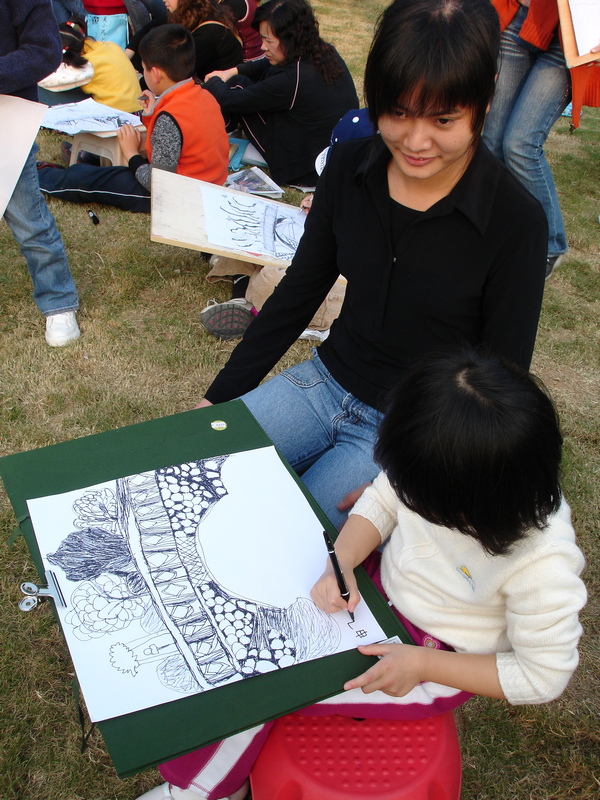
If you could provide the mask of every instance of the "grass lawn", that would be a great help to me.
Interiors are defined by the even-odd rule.
[[[94,206],[101,223],[94,227],[84,207],[51,200],[50,206],[64,239],[81,300],[81,341],[58,350],[45,346],[43,320],[33,304],[26,266],[5,224],[0,224],[0,455],[30,449],[186,410],[196,403],[235,345],[207,335],[197,317],[209,298],[226,299],[228,286],[206,284],[207,263],[199,253],[149,242],[149,217]],[[584,577],[591,597],[582,615],[584,630],[580,666],[562,699],[541,707],[511,707],[500,701],[473,699],[460,714],[464,779],[463,800],[596,800],[600,795],[600,716],[598,620],[600,485],[599,451],[600,259],[600,110],[586,109],[579,130],[573,135],[565,118],[557,123],[546,146],[558,186],[571,250],[547,285],[533,368],[546,382],[559,405],[565,438],[564,487],[588,564]],[[0,649],[0,800],[131,800],[158,782],[154,770],[122,781],[116,777],[100,735],[95,733],[85,754],[79,753],[79,732],[71,691],[72,665],[48,604],[27,615],[17,610],[20,582],[37,578],[22,538],[11,547],[2,546],[0,623],[3,633]],[[324,36],[336,44],[350,66],[358,86],[376,15],[385,4],[379,0],[320,0],[314,3]],[[39,137],[43,159],[57,160],[62,136],[44,130]],[[0,531],[5,542],[16,525],[7,497],[0,492]],[[278,368],[306,357],[311,344],[298,342]],[[283,199],[298,203],[300,195],[291,193]]]

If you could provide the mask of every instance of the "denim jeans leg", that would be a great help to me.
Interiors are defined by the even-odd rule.
[[[337,510],[337,504],[347,492],[372,479],[378,471],[373,462],[372,453],[380,415],[345,391],[330,375],[318,356],[281,373],[242,397],[247,406],[281,453],[301,476],[303,481],[333,524],[339,526],[347,516]]]
[[[38,149],[35,143],[29,154],[24,167],[5,212],[5,219],[26,260],[28,269],[33,283],[33,295],[37,306],[44,316],[78,309],[78,297],[75,285],[70,273],[65,249],[54,219],[48,208],[39,188],[35,158]]]
[[[526,45],[517,35],[526,14],[525,8],[520,10],[502,36],[500,72],[495,96],[484,127],[483,138],[488,147],[504,162],[519,181],[541,204],[545,211],[549,227],[548,255],[557,255],[567,251],[566,234],[553,177],[543,149],[549,131],[568,103],[570,92],[570,78],[557,34],[546,52]]]

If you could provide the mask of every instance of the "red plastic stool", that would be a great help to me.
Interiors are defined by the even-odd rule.
[[[459,744],[452,712],[419,721],[397,721],[370,719],[359,721],[340,716],[312,717],[291,714],[276,721],[250,776],[253,800],[351,800],[368,797],[374,800],[459,800],[462,770]]]

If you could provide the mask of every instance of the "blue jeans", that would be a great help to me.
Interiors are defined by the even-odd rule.
[[[72,17],[78,17],[81,19],[85,19],[86,11],[81,0],[52,0],[53,10],[58,24],[62,24]]]
[[[522,6],[502,35],[499,73],[494,98],[484,126],[483,139],[490,150],[505,163],[515,177],[541,204],[546,214],[549,227],[548,255],[557,255],[567,251],[565,230],[554,182],[543,148],[549,131],[568,103],[570,95],[570,78],[558,37],[556,33],[547,51],[542,51],[524,42],[518,35],[528,10]]]
[[[54,220],[40,191],[35,158],[38,148],[35,143],[29,154],[12,196],[7,206],[4,217],[26,260],[34,289],[33,296],[39,310],[46,316],[67,311],[72,311],[78,309],[78,298],[77,291],[69,270],[67,257],[63,243]]]
[[[303,362],[281,373],[241,398],[278,449],[296,471],[302,476],[302,480],[332,523],[338,528],[346,520],[346,514],[337,510],[337,504],[348,492],[373,479],[379,471],[373,459],[373,448],[382,414],[360,401],[336,382],[314,351],[312,360]]]

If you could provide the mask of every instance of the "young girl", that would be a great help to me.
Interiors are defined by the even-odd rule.
[[[346,518],[337,505],[349,491],[376,477],[373,449],[385,394],[415,361],[440,346],[483,345],[527,369],[532,356],[544,285],[548,225],[542,208],[480,141],[481,130],[494,90],[500,34],[497,14],[490,3],[479,0],[396,0],[381,16],[366,65],[365,96],[376,136],[335,144],[316,188],[312,208],[292,264],[206,393],[205,402],[219,403],[240,396],[337,528]],[[326,339],[314,357],[258,385],[307,326],[340,274],[347,278],[346,300]]]
[[[74,19],[60,25],[59,29],[63,51],[63,62],[57,71],[40,83],[41,88],[49,90],[39,97],[51,105],[59,103],[78,101],[90,96],[99,103],[127,112],[139,111],[141,107],[138,99],[141,89],[135,70],[121,47],[111,41],[99,42],[86,35],[86,24],[81,20]],[[80,87],[80,94],[76,96],[69,92],[70,98],[66,97],[65,92],[56,90],[62,81],[69,78]],[[87,81],[81,85],[78,79],[81,77]]]
[[[467,350],[430,359],[412,368],[394,390],[374,453],[383,470],[357,503],[334,545],[351,594],[348,603],[342,598],[330,564],[311,592],[314,602],[325,611],[354,610],[360,601],[353,571],[362,561],[418,646],[375,644],[358,648],[366,655],[380,657],[373,667],[344,685],[344,693],[299,712],[396,719],[419,719],[456,708],[474,694],[506,699],[511,704],[544,703],[561,695],[578,662],[577,645],[582,630],[577,618],[587,596],[579,576],[584,560],[576,545],[568,506],[562,497],[558,479],[562,440],[555,410],[540,381],[502,359]],[[169,782],[143,795],[144,800],[245,797],[247,778],[272,722],[162,765],[160,771]],[[382,555],[377,548],[388,539]]]

